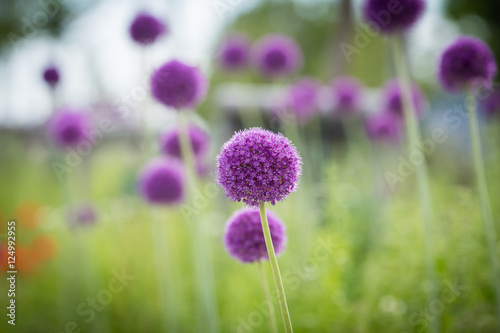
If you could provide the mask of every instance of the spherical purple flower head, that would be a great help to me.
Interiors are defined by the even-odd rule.
[[[244,208],[235,212],[229,219],[226,225],[225,230],[224,241],[226,249],[232,257],[244,263],[251,263],[256,261],[269,259],[262,227],[259,210],[248,208]],[[266,211],[273,245],[277,257],[283,252],[286,242],[285,226],[282,222],[273,212]]]
[[[184,198],[184,173],[182,164],[177,161],[164,158],[158,158],[147,164],[140,172],[138,184],[140,194],[143,199],[151,204],[162,205],[175,205],[181,203]]]
[[[386,83],[383,89],[382,96],[383,94],[383,107],[388,111],[400,117],[404,116],[402,93],[400,81],[396,79],[392,79]],[[422,116],[424,112],[426,101],[423,93],[420,89],[416,84],[412,84],[411,89],[412,95],[413,105],[415,109],[417,116]]]
[[[465,88],[469,85],[474,87],[481,86],[490,87],[497,70],[497,68],[493,54],[489,47],[485,43],[478,39],[471,37],[460,37],[449,46],[444,52],[441,58],[438,73],[442,86],[447,90],[451,92],[457,92]]]
[[[203,129],[191,123],[188,127],[188,134],[191,144],[192,150],[194,154],[197,159],[202,158],[206,155],[209,147],[209,138],[208,134]],[[176,158],[182,159],[182,154],[180,142],[180,128],[174,128],[164,133],[160,138],[160,146],[161,150],[165,155],[170,156]]]
[[[363,91],[363,85],[358,80],[353,77],[349,77],[339,77],[333,80],[330,85],[333,93],[333,100],[334,110],[339,113],[346,114],[350,114],[359,112],[361,108],[361,102]]]
[[[386,142],[394,144],[398,144],[401,139],[401,122],[400,118],[389,112],[378,112],[374,114],[367,116],[365,120],[365,129],[368,137],[374,141],[379,141]]]
[[[300,177],[302,160],[292,143],[282,135],[258,128],[251,128],[236,133],[222,148],[217,160],[217,166],[216,175],[218,184],[224,189],[227,196],[234,201],[242,201],[251,206],[257,206],[262,202],[268,202],[274,205],[276,201],[282,201],[291,193],[296,190],[298,181]]]
[[[87,115],[83,113],[70,110],[66,110],[55,113],[48,123],[48,135],[56,144],[62,147],[69,146],[75,146],[86,139],[85,133],[90,129],[90,121]]]
[[[363,14],[365,21],[376,28],[382,33],[388,34],[397,33],[403,33],[412,27],[422,15],[425,9],[425,0],[366,0],[363,9]]]
[[[293,39],[287,36],[274,34],[265,36],[257,42],[253,50],[253,60],[260,73],[265,77],[278,77],[292,74],[298,71],[302,65],[302,52],[300,48]]]
[[[130,35],[134,41],[140,44],[144,45],[148,45],[153,43],[162,35],[166,32],[167,28],[165,24],[161,21],[155,17],[149,14],[145,13],[139,13],[134,19],[129,29]]]
[[[151,78],[151,88],[153,96],[160,102],[169,107],[177,109],[187,108],[191,108],[197,105],[203,98],[206,92],[206,81],[204,77],[201,73],[198,68],[186,65],[176,60],[172,60],[159,68],[154,72]]]
[[[302,78],[295,82],[290,88],[288,92],[288,97],[286,103],[286,107],[291,109],[293,111],[298,123],[303,124],[305,123],[313,117],[317,109],[317,100],[320,86],[315,80],[308,78]]]
[[[230,70],[238,70],[246,67],[248,63],[249,57],[249,53],[250,45],[248,40],[245,36],[241,35],[231,35],[224,40],[220,47],[219,55],[219,59],[220,65],[223,69]]]
[[[60,75],[58,70],[55,66],[51,65],[44,69],[43,74],[43,78],[46,83],[52,88],[54,88],[58,83],[60,79]]]

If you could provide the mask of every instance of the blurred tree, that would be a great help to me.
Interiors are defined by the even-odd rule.
[[[56,38],[60,36],[66,25],[70,21],[92,5],[98,0],[80,2],[76,0],[42,0],[38,1],[26,0],[4,0],[0,2],[0,52],[4,52],[15,47],[19,43],[29,40],[41,34],[47,34]]]

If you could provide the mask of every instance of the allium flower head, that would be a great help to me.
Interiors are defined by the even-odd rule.
[[[456,92],[466,88],[467,85],[478,86],[480,85],[490,87],[497,70],[497,66],[495,62],[494,56],[488,45],[476,38],[470,37],[461,37],[448,46],[441,57],[438,74],[441,83],[444,88],[451,92]]]
[[[253,50],[253,60],[256,67],[263,76],[268,77],[274,77],[285,76],[297,72],[302,65],[302,51],[293,39],[284,35],[273,34],[265,36],[257,42]]]
[[[140,44],[144,45],[148,45],[153,43],[162,35],[166,32],[167,26],[161,21],[155,17],[149,14],[145,13],[139,13],[134,19],[129,29],[130,35],[134,41]]]
[[[229,219],[225,228],[224,241],[226,249],[231,256],[244,263],[249,263],[261,260],[269,260],[262,227],[259,210],[246,207],[235,212]],[[272,212],[266,211],[273,245],[276,255],[279,256],[285,248],[286,240],[285,227],[281,220]]]
[[[250,128],[236,133],[222,148],[217,160],[217,169],[216,174],[218,184],[224,189],[227,196],[234,201],[242,201],[251,206],[257,206],[262,202],[269,202],[274,205],[276,201],[282,201],[291,193],[296,190],[298,181],[300,177],[302,160],[291,142],[283,136],[260,128]]]
[[[339,77],[332,80],[330,85],[332,90],[333,96],[333,100],[334,110],[339,113],[350,114],[359,112],[361,107],[361,102],[363,91],[363,85],[355,77]]]
[[[46,83],[51,87],[53,88],[54,87],[58,84],[60,79],[60,75],[58,70],[55,66],[51,65],[47,67],[46,67],[43,72],[43,78]]]
[[[224,40],[220,47],[219,53],[219,57],[220,65],[223,69],[230,70],[236,70],[241,69],[247,66],[249,59],[249,55],[250,45],[248,40],[245,36],[241,35],[231,35]]]
[[[153,96],[160,102],[169,107],[177,109],[187,108],[191,108],[197,105],[203,98],[206,92],[206,82],[204,77],[201,73],[198,68],[186,65],[176,60],[172,60],[159,68],[154,72],[151,78],[151,88]]]
[[[94,225],[96,221],[97,215],[96,211],[92,205],[88,203],[83,204],[72,208],[68,213],[69,221],[72,226],[87,226]]]
[[[311,119],[317,110],[317,102],[320,85],[315,80],[308,78],[302,78],[295,82],[290,88],[288,92],[288,97],[286,103],[286,107],[291,109],[293,111],[296,118],[299,123],[304,123]]]
[[[90,122],[86,114],[70,110],[64,110],[54,114],[54,116],[48,121],[48,135],[56,144],[62,147],[69,146],[75,146],[86,139],[85,134],[90,128]]]
[[[374,141],[381,141],[396,144],[400,143],[401,137],[401,121],[398,117],[391,113],[387,112],[379,112],[368,116],[365,120],[365,129],[368,137]]]
[[[402,92],[400,82],[396,79],[392,79],[386,83],[383,89],[382,96],[383,94],[383,106],[387,111],[391,112],[400,117],[403,117],[404,113],[403,107]],[[413,104],[418,117],[424,113],[425,103],[426,105],[424,94],[416,84],[412,84],[411,88]]]
[[[191,144],[193,153],[197,159],[202,158],[206,155],[209,147],[209,136],[203,129],[191,123],[188,127],[188,134]],[[174,128],[164,133],[160,138],[160,146],[161,150],[165,155],[180,159],[182,159],[182,154],[180,142],[180,128]]]
[[[363,15],[365,20],[383,33],[388,34],[404,32],[411,28],[418,20],[422,15],[425,9],[425,0],[366,0],[363,9]]]
[[[183,166],[177,161],[164,158],[158,158],[147,164],[140,172],[138,184],[140,194],[144,200],[152,204],[165,205],[173,205],[181,203],[184,198],[184,173]]]

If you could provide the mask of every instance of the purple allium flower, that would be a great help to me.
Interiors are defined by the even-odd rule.
[[[481,109],[484,113],[486,117],[489,117],[496,116],[500,115],[500,89],[496,88],[496,89],[492,90],[490,95],[485,98],[482,102],[481,105]]]
[[[224,241],[226,249],[232,257],[244,263],[249,263],[261,260],[269,260],[262,227],[259,210],[246,207],[235,212],[229,219],[225,228]],[[272,241],[276,256],[279,256],[285,248],[286,240],[285,227],[281,220],[272,212],[268,211],[266,213],[268,220]]]
[[[250,45],[248,40],[245,36],[241,35],[231,35],[225,39],[221,46],[220,45],[219,56],[220,65],[223,69],[230,70],[236,70],[244,68],[247,66],[249,58],[249,53]]]
[[[46,67],[43,72],[43,78],[46,83],[52,88],[54,88],[58,83],[60,79],[60,75],[58,70],[55,66],[51,65],[47,67]]]
[[[466,88],[467,84],[475,87],[480,85],[490,87],[497,70],[497,66],[495,62],[494,56],[488,45],[476,38],[470,37],[460,37],[446,48],[441,58],[438,73],[439,78],[443,87],[450,92],[456,92]]]
[[[203,129],[191,123],[188,127],[188,134],[191,144],[193,153],[197,159],[202,158],[206,155],[209,147],[209,138],[208,134]],[[166,155],[176,158],[182,159],[182,154],[180,142],[180,128],[174,128],[164,133],[160,138],[160,147],[162,152]]]
[[[138,185],[139,193],[144,200],[152,204],[167,205],[173,205],[181,203],[184,198],[184,172],[182,164],[177,161],[164,158],[158,158],[148,163],[141,171],[139,176]]]
[[[337,113],[346,114],[350,114],[359,112],[361,107],[361,103],[363,91],[363,85],[355,77],[339,77],[332,80],[330,85],[333,93],[333,103],[334,109]]]
[[[95,224],[96,216],[96,212],[91,204],[87,204],[89,203],[75,207],[69,211],[69,220],[72,225],[76,226],[80,225],[82,226],[91,225]]]
[[[139,13],[134,19],[129,29],[130,35],[134,41],[140,44],[144,45],[148,45],[153,43],[162,35],[166,32],[167,26],[161,21],[155,17],[149,14],[145,13]]]
[[[169,107],[178,109],[195,107],[203,98],[206,92],[206,81],[204,77],[201,73],[198,68],[186,65],[176,60],[172,60],[159,68],[154,72],[151,78],[151,88],[153,96],[160,102]]]
[[[292,38],[282,35],[273,34],[265,36],[258,41],[254,47],[253,52],[253,60],[257,68],[262,75],[266,77],[274,77],[285,76],[296,72],[302,67],[302,52],[300,48]]]
[[[293,144],[282,135],[258,128],[251,128],[236,133],[222,148],[217,160],[217,169],[216,174],[218,184],[224,189],[227,196],[234,201],[242,201],[251,206],[257,206],[262,202],[269,202],[274,205],[276,201],[282,201],[291,193],[296,190],[301,173],[301,167],[302,161]]]
[[[400,82],[396,79],[392,79],[387,82],[384,87],[382,92],[383,98],[383,107],[388,111],[400,117],[404,116],[402,93]],[[412,92],[413,105],[415,109],[417,116],[421,116],[424,112],[425,104],[425,98],[423,93],[420,89],[416,84],[412,84],[411,88]]]
[[[312,118],[317,110],[317,102],[320,85],[314,80],[310,78],[301,78],[292,85],[289,89],[286,103],[286,107],[291,109],[293,111],[298,123],[303,124]]]
[[[56,144],[62,147],[69,146],[75,146],[86,139],[85,133],[90,129],[90,121],[87,115],[82,112],[78,112],[70,110],[64,110],[54,114],[48,123],[48,135]]]
[[[406,31],[414,25],[422,15],[425,9],[425,0],[366,0],[363,9],[363,14],[365,21],[372,25],[380,31],[387,34],[402,32]]]
[[[365,129],[368,137],[374,141],[380,141],[387,142],[395,144],[399,143],[401,139],[401,120],[396,116],[392,113],[386,112],[377,112],[377,113],[367,116],[365,120]]]

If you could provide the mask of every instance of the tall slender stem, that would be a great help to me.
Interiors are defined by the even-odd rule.
[[[285,293],[279,268],[271,236],[269,225],[267,218],[265,207],[265,203],[263,202],[259,204],[260,211],[260,215],[264,236],[269,259],[271,266],[276,288],[284,324],[285,332],[289,333],[293,332],[291,320],[287,305]]]
[[[263,269],[261,260],[257,262],[259,276],[260,280],[265,296],[266,302],[268,306],[270,331],[274,333],[277,333],[278,331],[275,315],[274,310],[274,306],[271,297],[268,284]]]
[[[422,151],[423,160],[422,163],[416,163],[415,170],[423,225],[424,235],[426,266],[427,278],[429,286],[428,301],[430,307],[432,300],[437,299],[436,276],[434,265],[435,261],[434,257],[432,223],[432,210],[430,188],[427,168],[425,155]],[[401,91],[408,144],[410,154],[419,150],[418,145],[422,140],[416,112],[413,101],[409,70],[405,61],[403,36],[399,35],[392,40],[393,48],[394,60],[396,64],[396,69],[401,87]],[[430,322],[430,332],[436,333],[439,332],[439,318]]]
[[[199,301],[200,313],[204,315],[208,327],[201,327],[204,331],[213,332],[219,332],[218,310],[215,291],[215,286],[210,243],[207,237],[205,230],[206,225],[205,221],[200,221],[196,224],[192,221],[187,221],[191,228],[193,238],[192,243],[196,274],[197,286],[200,297]],[[187,197],[190,201],[198,191],[198,176],[196,172],[195,158],[189,137],[188,128],[188,120],[181,110],[181,127],[179,133],[179,137],[182,156],[187,173],[188,193]]]
[[[499,321],[499,330],[500,328],[500,276],[497,258],[497,250],[496,243],[497,241],[492,212],[488,190],[483,158],[478,124],[476,110],[476,102],[473,88],[469,87],[466,91],[466,105],[468,112],[472,150],[474,166],[481,205],[483,221],[487,239],[493,276],[493,280],[496,296],[497,306],[497,318]]]

